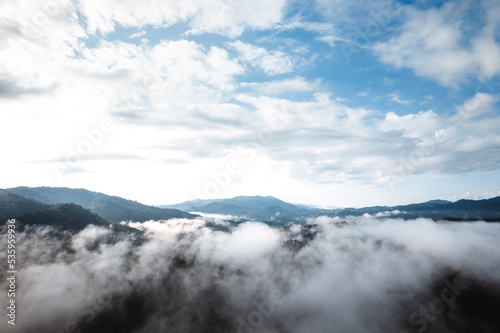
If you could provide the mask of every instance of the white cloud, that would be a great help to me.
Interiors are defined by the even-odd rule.
[[[443,126],[443,119],[431,110],[427,111],[421,111],[417,114],[411,114],[403,116],[399,116],[393,112],[387,113],[385,119],[378,123],[378,128],[385,131],[402,131],[402,135],[414,138],[422,137],[425,135],[429,135],[433,136],[434,132],[442,126]]]
[[[478,70],[478,76],[480,80],[486,80],[492,78],[500,73],[500,44],[496,34],[500,25],[500,4],[498,1],[490,0],[484,0],[482,3],[482,8],[485,12],[486,16],[486,24],[476,37],[472,39],[472,55],[479,67]]]
[[[2,165],[3,171],[12,172],[14,164],[23,164],[22,171],[33,176],[23,180],[29,182],[59,181],[49,162],[56,160],[66,160],[68,149],[76,149],[81,142],[88,141],[81,131],[95,131],[103,117],[111,118],[117,131],[104,135],[103,143],[95,146],[89,154],[84,156],[76,168],[67,168],[86,172],[65,176],[63,185],[82,180],[96,169],[106,175],[113,168],[121,169],[122,160],[94,159],[93,156],[136,156],[136,160],[127,162],[136,169],[145,158],[190,161],[197,156],[198,151],[181,150],[174,143],[182,144],[183,140],[199,138],[199,142],[204,144],[205,154],[211,151],[210,141],[236,134],[237,130],[220,131],[220,127],[235,125],[245,120],[246,111],[236,105],[218,104],[222,100],[222,96],[235,88],[234,76],[243,72],[243,68],[221,48],[213,47],[207,50],[197,43],[185,41],[165,41],[155,46],[138,45],[118,42],[103,42],[94,49],[83,48],[78,58],[45,57],[45,53],[26,54],[26,65],[22,66],[16,61],[15,50],[9,49],[2,50],[13,60],[5,63],[5,68],[20,76],[19,81],[25,74],[35,76],[40,84],[54,86],[54,89],[35,96],[25,95],[2,100],[5,115],[9,117],[9,122],[0,123],[2,140],[17,133],[20,127],[30,135],[20,137],[15,144],[2,146],[2,152],[10,155],[13,165]],[[199,128],[209,128],[202,137],[196,134]],[[41,62],[45,65],[39,67],[35,64]],[[39,172],[47,172],[46,176],[41,176]],[[58,128],[51,131],[47,128]]]
[[[361,333],[386,331],[388,326],[398,332],[409,330],[408,317],[425,318],[420,309],[427,310],[436,298],[436,290],[441,291],[452,284],[472,297],[479,295],[470,290],[490,290],[493,296],[499,287],[498,250],[499,224],[479,221],[458,223],[433,222],[427,219],[407,220],[366,217],[347,218],[340,226],[335,218],[321,217],[310,220],[313,237],[304,242],[299,235],[305,229],[294,224],[288,231],[257,222],[247,223],[232,227],[230,232],[225,233],[197,227],[199,221],[146,222],[141,228],[149,230],[144,240],[135,245],[127,238],[104,242],[100,238],[106,231],[91,227],[75,235],[65,235],[69,241],[65,244],[53,233],[37,229],[16,234],[23,253],[23,264],[17,277],[24,290],[18,296],[17,310],[27,317],[15,323],[20,331],[28,331],[35,327],[43,327],[52,332],[57,332],[83,321],[97,331],[110,331],[110,327],[123,327],[124,318],[130,318],[130,333],[155,332],[160,327],[174,328],[176,332],[191,331],[251,331],[237,328],[242,321],[251,328],[252,312],[261,315],[260,332],[274,332],[276,327],[288,327],[293,317],[293,332],[354,332]],[[484,326],[489,321],[451,306],[442,315],[460,331],[466,331],[461,324],[470,319]],[[139,312],[142,324],[135,326],[133,312],[143,308],[149,309]],[[184,237],[166,237],[179,234],[179,225],[186,227]],[[0,245],[6,249],[8,237],[0,237]],[[6,332],[8,324],[5,320],[0,322],[0,329]],[[8,298],[0,298],[0,306],[6,307]],[[7,280],[1,279],[0,288],[7,289]],[[440,328],[438,320],[427,324]],[[293,244],[298,246],[286,246],[285,241]]]
[[[234,37],[238,36],[246,29],[261,29],[268,28],[281,21],[285,4],[284,0],[270,2],[261,0],[251,2],[238,0],[218,0],[209,2],[200,0],[176,1],[167,1],[153,0],[143,1],[129,0],[125,2],[114,0],[106,0],[95,2],[83,1],[78,3],[79,9],[84,16],[88,32],[93,35],[98,31],[105,34],[115,30],[117,25],[140,28],[149,25],[157,27],[166,27],[178,22],[186,22],[192,29],[187,33],[217,33]]]
[[[316,37],[315,40],[321,41],[328,44],[333,47],[338,42],[351,42],[351,41],[341,37],[333,35],[326,35],[324,36]]]
[[[178,87],[185,85],[189,86],[195,82],[199,82],[203,89],[211,87],[217,90],[231,90],[235,87],[233,82],[235,75],[243,74],[243,68],[235,61],[229,58],[227,51],[217,47],[213,47],[207,51],[198,43],[182,40],[180,41],[170,42],[164,41],[154,47],[151,51],[151,59],[155,72],[159,75],[162,80]]]
[[[309,81],[302,77],[294,77],[296,78],[287,79],[276,81],[264,82],[260,82],[242,83],[241,86],[244,87],[248,87],[257,91],[262,94],[269,95],[277,95],[290,93],[305,92],[313,92],[318,90],[321,85],[319,80]]]
[[[54,62],[64,62],[69,57],[73,57],[80,48],[80,38],[88,37],[83,28],[79,25],[75,8],[72,2],[63,0],[47,6],[35,1],[27,1],[21,4],[17,1],[3,1],[0,5],[0,57],[2,61],[0,68],[0,80],[5,80],[5,84],[10,87],[11,96],[28,92],[38,92],[42,93],[52,90],[56,84],[54,77],[58,77],[57,69],[53,66]]]
[[[427,95],[425,96],[424,96],[423,100],[418,104],[423,105],[424,105],[428,103],[433,100],[434,100],[434,97],[431,95]]]
[[[195,17],[190,25],[194,28],[189,33],[211,32],[223,34],[232,37],[236,37],[242,34],[245,29],[268,29],[273,27],[277,24],[282,21],[284,15],[287,2],[286,0],[279,0],[271,2],[264,0],[249,1],[241,0],[222,0],[210,2],[198,0],[200,7],[200,14]]]
[[[268,51],[264,48],[259,47],[239,41],[234,42],[229,45],[239,53],[239,58],[244,62],[249,64],[254,67],[260,67],[267,75],[273,75],[291,72],[293,69],[293,63],[291,58],[283,52],[279,51]]]
[[[500,123],[500,117],[490,114],[490,118],[460,123],[448,117],[439,115],[431,110],[400,116],[393,112],[387,113],[385,119],[376,121],[374,125],[366,124],[366,117],[373,113],[368,110],[350,108],[323,95],[317,94],[314,100],[306,102],[293,102],[283,99],[260,97],[240,96],[241,100],[257,108],[255,121],[259,121],[257,128],[275,128],[276,119],[281,119],[281,126],[273,132],[272,139],[258,146],[259,153],[270,157],[276,168],[296,179],[311,183],[332,184],[349,184],[356,180],[366,184],[378,183],[378,178],[388,182],[387,175],[397,175],[404,171],[404,176],[415,174],[438,172],[445,174],[460,172],[458,170],[484,170],[498,168],[500,161],[497,156],[499,136],[495,127]],[[275,115],[266,121],[264,115]],[[484,133],[480,137],[476,133]]]
[[[263,258],[272,254],[274,250],[278,247],[282,238],[279,231],[264,224],[255,222],[247,222],[237,226],[231,234],[218,232],[212,233],[204,233],[202,238],[194,244],[200,247],[201,253],[201,257],[207,260],[214,257],[223,262],[228,262],[238,266],[245,265],[250,265],[261,260]]]
[[[321,22],[310,22],[305,21],[301,27],[306,30],[317,33],[319,36],[314,39],[326,43],[333,47],[339,46],[343,53],[358,52],[358,48],[370,43],[387,29],[389,24],[399,15],[399,5],[391,0],[365,0],[354,2],[346,0],[317,0],[315,3],[315,14],[320,17]],[[340,43],[349,43],[343,45]]]
[[[365,90],[360,92],[356,94],[358,96],[365,97],[369,96],[370,90],[368,89]]]
[[[390,100],[396,103],[404,105],[410,105],[412,102],[413,101],[402,99],[397,91],[389,95],[390,98],[391,96]]]
[[[412,68],[417,75],[427,77],[447,86],[458,87],[470,74],[482,80],[490,79],[500,73],[500,46],[495,40],[493,32],[498,25],[500,13],[500,6],[498,2],[490,1],[481,1],[483,9],[488,12],[486,19],[486,24],[477,35],[469,37],[467,30],[470,22],[466,21],[465,16],[468,12],[469,3],[448,2],[439,8],[432,8],[428,10],[421,10],[410,7],[405,8],[409,19],[403,24],[401,33],[386,42],[379,42],[375,44],[373,49],[383,63],[399,68]],[[467,46],[467,39],[471,44],[472,48]],[[477,23],[474,19],[473,23]]]
[[[129,36],[129,38],[136,38],[144,36],[146,33],[145,29],[144,31],[143,29],[142,31],[135,33]]]
[[[156,221],[152,220],[143,222],[121,222],[121,225],[125,225],[129,227],[144,231],[146,236],[152,239],[167,241],[175,241],[175,238],[180,234],[193,232],[205,226],[205,221],[198,219],[172,219],[168,220]]]
[[[331,23],[325,22],[312,22],[308,21],[300,15],[296,15],[284,23],[279,25],[278,28],[281,30],[286,30],[303,29],[307,31],[314,32],[321,34],[326,34],[330,33],[335,29],[335,25]]]
[[[464,120],[492,112],[494,109],[494,104],[500,100],[500,95],[496,94],[496,95],[484,93],[477,93],[474,97],[466,101],[463,105],[459,106],[458,111],[456,116],[461,118]]]

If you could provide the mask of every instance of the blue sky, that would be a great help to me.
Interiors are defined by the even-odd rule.
[[[487,198],[500,195],[500,27],[500,2],[492,0],[472,1],[395,1],[383,0],[351,2],[346,0],[272,1],[219,0],[215,1],[84,1],[54,0],[50,1],[3,1],[0,5],[0,151],[8,162],[1,164],[0,187],[25,186],[57,186],[82,187],[153,204],[175,203],[200,197],[209,198],[242,195],[273,195],[287,201],[329,206],[359,206],[416,202],[432,199]]]

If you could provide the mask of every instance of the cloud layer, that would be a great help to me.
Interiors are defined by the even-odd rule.
[[[469,21],[466,14],[478,4],[466,1],[468,2],[449,2],[438,8],[427,10],[421,10],[408,8],[407,12],[408,18],[407,22],[402,26],[400,34],[386,42],[380,42],[374,45],[375,53],[379,55],[382,62],[392,65],[398,68],[406,67],[414,70],[416,74],[436,80],[444,85],[458,87],[466,76],[472,75],[478,77],[482,80],[488,80],[500,73],[500,48],[495,39],[495,31],[498,31],[498,24],[500,16],[500,5],[495,1],[482,1],[478,10],[486,12],[484,26],[470,37],[470,32],[477,23]]]
[[[366,217],[341,220],[321,217],[306,227],[294,225],[285,229],[275,229],[258,222],[249,222],[230,227],[230,232],[214,231],[204,226],[205,220],[173,220],[129,225],[146,231],[146,240],[140,243],[110,238],[109,230],[102,230],[91,226],[76,235],[62,235],[47,229],[36,229],[18,234],[19,254],[22,258],[18,274],[18,323],[12,332],[27,332],[37,329],[66,332],[106,332],[119,330],[125,332],[145,332],[171,330],[178,332],[226,331],[231,332],[341,332],[348,330],[359,332],[387,331],[392,332],[469,332],[472,327],[479,332],[493,332],[499,323],[488,316],[491,311],[476,314],[470,310],[475,298],[486,292],[489,296],[481,300],[486,307],[497,304],[500,296],[497,240],[500,235],[498,224],[480,222],[468,223],[437,223],[423,219],[407,221]],[[228,224],[226,219],[208,216],[208,221]],[[7,238],[2,236],[1,243],[6,246]],[[0,327],[7,329],[3,320]]]

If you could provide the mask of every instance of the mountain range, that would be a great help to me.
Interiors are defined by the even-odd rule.
[[[382,217],[395,217],[407,219],[412,219],[421,217],[425,218],[455,220],[477,220],[482,219],[492,221],[500,221],[500,197],[481,200],[461,200],[454,202],[443,200],[433,200],[422,203],[396,206],[377,206],[361,208],[349,208],[325,209],[287,203],[271,196],[239,196],[228,199],[215,199],[187,201],[179,204],[158,206],[165,208],[171,208],[200,213],[233,215],[257,220],[273,222],[294,222],[303,223],[309,218],[324,216],[334,217],[361,216],[367,214]]]
[[[194,218],[196,215],[173,209],[165,209],[141,204],[137,202],[82,189],[40,187],[36,188],[22,187],[8,189],[0,189],[0,225],[9,219],[16,218],[19,230],[24,230],[27,225],[48,225],[62,231],[78,232],[84,229],[89,225],[94,225],[112,230],[114,235],[127,234],[137,235],[142,233],[135,229],[117,223],[125,221],[143,222],[149,220],[165,220],[173,218]]]
[[[108,221],[114,223],[125,221],[143,222],[149,220],[162,220],[174,218],[192,218],[196,216],[176,209],[164,209],[157,207],[144,205],[138,202],[83,189],[76,189],[57,187],[39,187],[35,188],[25,187],[16,187],[5,190],[11,193],[16,194],[43,204],[50,205],[64,203],[72,203],[87,209]]]
[[[148,206],[134,201],[87,190],[56,187],[17,187],[8,189],[0,189],[0,221],[4,222],[13,217],[19,220],[21,225],[51,225],[62,230],[79,231],[91,224],[125,232],[134,232],[128,228],[116,223],[123,221],[143,222],[150,220],[165,220],[175,218],[195,218],[197,213],[230,215],[235,217],[235,223],[240,223],[246,220],[257,220],[272,225],[282,225],[290,222],[305,223],[309,219],[321,216],[340,217],[369,215],[384,218],[388,217],[395,218],[412,219],[422,217],[437,220],[464,221],[484,220],[493,222],[500,221],[500,197],[481,200],[461,200],[454,202],[442,200],[433,200],[423,203],[394,206],[378,206],[359,208],[324,209],[288,203],[271,196],[240,196],[226,199],[194,200],[172,205]]]
[[[252,219],[266,221],[285,222],[293,220],[300,216],[307,215],[309,210],[283,201],[271,196],[239,196],[229,199],[205,200],[195,200],[173,205],[166,205],[158,206],[163,208],[178,209],[191,212],[195,212],[211,214],[217,214],[230,215]]]

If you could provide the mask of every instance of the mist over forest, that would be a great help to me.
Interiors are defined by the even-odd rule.
[[[500,263],[498,254],[499,224],[482,222],[451,222],[422,219],[409,220],[377,218],[371,216],[339,218],[321,217],[308,220],[308,224],[273,227],[257,221],[234,223],[235,216],[206,215],[193,219],[171,219],[166,221],[122,222],[121,225],[137,229],[143,233],[115,233],[112,229],[90,225],[80,232],[58,232],[51,226],[29,226],[18,234],[18,311],[20,318],[11,332],[298,332],[498,332],[500,325],[496,311],[500,305]],[[2,277],[0,287],[5,291],[8,282]],[[0,321],[1,331],[7,330],[7,321]],[[6,247],[7,237],[1,237],[0,246]],[[0,298],[2,309],[7,306],[5,298]]]

